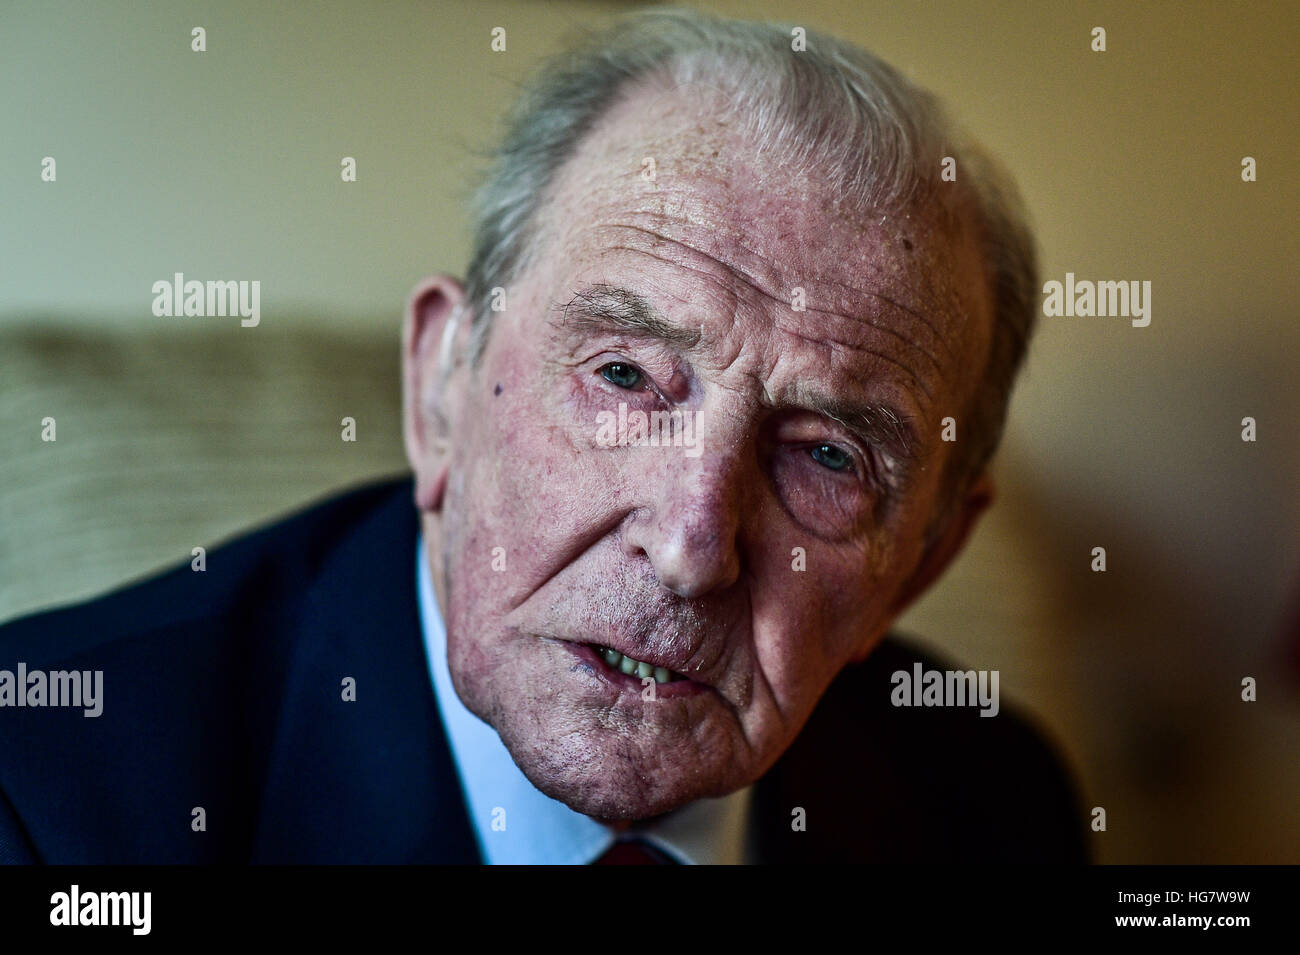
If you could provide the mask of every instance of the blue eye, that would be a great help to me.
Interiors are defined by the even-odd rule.
[[[642,377],[641,372],[634,366],[625,363],[615,362],[602,366],[599,370],[602,376],[606,380],[620,388],[632,389],[641,383]]]
[[[852,460],[850,455],[838,447],[828,444],[822,444],[811,449],[810,453],[814,460],[828,469],[841,472],[852,470]]]

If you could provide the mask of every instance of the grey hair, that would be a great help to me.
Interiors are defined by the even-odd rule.
[[[950,183],[937,207],[951,211],[954,194],[973,213],[979,232],[994,312],[994,329],[983,380],[958,422],[962,441],[942,482],[942,510],[930,531],[946,520],[948,509],[985,467],[1000,442],[1011,390],[1034,327],[1038,273],[1034,242],[1015,187],[997,163],[951,124],[936,98],[866,51],[832,37],[807,30],[805,51],[792,51],[793,26],[722,19],[686,9],[658,9],[627,14],[604,30],[545,62],[514,108],[473,205],[474,244],[466,279],[467,301],[473,324],[469,352],[471,365],[479,364],[489,331],[492,289],[515,283],[531,262],[548,188],[594,124],[629,91],[646,83],[704,84],[721,92],[759,150],[797,169],[816,169],[838,195],[866,209],[890,212],[917,207],[936,197],[943,156],[953,156],[960,172],[956,191]]]

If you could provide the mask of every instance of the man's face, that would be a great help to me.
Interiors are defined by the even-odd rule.
[[[612,820],[651,817],[699,797],[718,797],[757,780],[794,739],[835,674],[871,649],[898,612],[905,583],[917,568],[950,445],[939,440],[944,416],[959,418],[985,364],[989,307],[970,230],[919,210],[888,217],[844,208],[820,176],[797,176],[763,159],[698,96],[639,93],[610,113],[561,172],[545,209],[534,260],[497,314],[480,367],[453,375],[446,495],[438,518],[427,521],[442,569],[450,667],[457,693],[471,710],[495,727],[523,772],[544,792],[591,816]],[[677,411],[693,426],[676,446],[641,439],[634,412]],[[660,669],[632,670],[609,650]]]

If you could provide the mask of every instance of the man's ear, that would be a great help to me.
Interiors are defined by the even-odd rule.
[[[896,619],[942,575],[964,547],[980,517],[992,503],[995,497],[995,487],[986,470],[970,486],[940,533],[927,547],[914,573],[904,585],[891,609],[892,617]]]
[[[466,339],[470,320],[463,285],[454,277],[438,275],[424,280],[416,286],[408,300],[402,328],[403,407],[403,431],[406,453],[415,476],[415,504],[421,510],[439,511],[445,491],[449,466],[449,429],[453,416],[454,388],[448,388],[448,378],[458,365],[459,351]]]

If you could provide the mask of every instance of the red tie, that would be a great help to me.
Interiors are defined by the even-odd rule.
[[[627,839],[616,842],[601,856],[592,863],[596,865],[672,865],[678,863],[666,854],[637,839]]]

